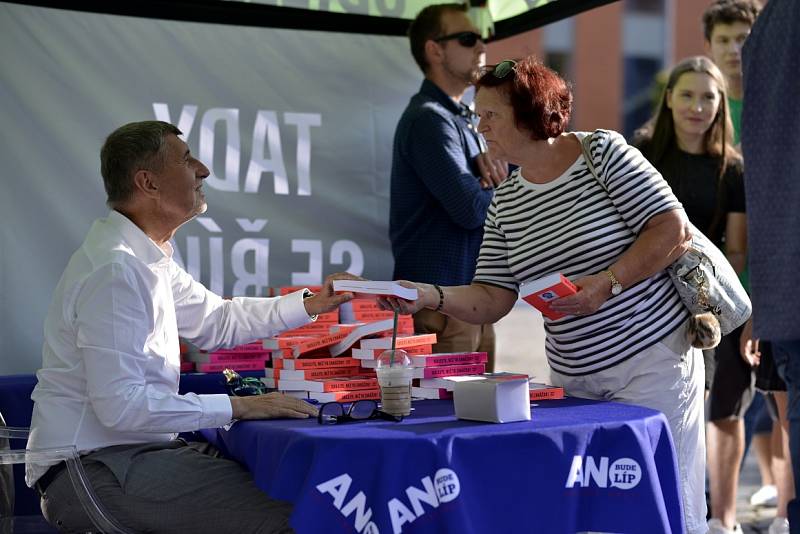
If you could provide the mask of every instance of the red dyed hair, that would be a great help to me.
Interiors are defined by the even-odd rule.
[[[566,130],[571,114],[573,97],[568,83],[555,72],[544,65],[532,55],[517,62],[510,73],[501,79],[494,75],[495,66],[488,68],[475,83],[476,91],[484,87],[497,89],[506,95],[513,110],[515,123],[518,128],[529,131],[533,140],[541,140],[556,137]]]

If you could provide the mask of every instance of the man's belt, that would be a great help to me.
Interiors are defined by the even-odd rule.
[[[41,497],[42,496],[53,481],[66,467],[66,461],[62,461],[52,466],[35,482],[34,487]]]

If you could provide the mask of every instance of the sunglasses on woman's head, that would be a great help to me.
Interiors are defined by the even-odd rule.
[[[477,33],[469,31],[461,32],[450,34],[433,39],[436,43],[451,40],[457,40],[460,45],[467,48],[473,48],[479,41],[483,42],[482,36]]]
[[[504,60],[497,64],[492,71],[493,76],[498,79],[503,79],[507,77],[511,72],[513,72],[516,65],[516,61],[512,60]]]

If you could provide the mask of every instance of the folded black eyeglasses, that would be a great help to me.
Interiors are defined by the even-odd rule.
[[[478,41],[484,42],[480,34],[469,31],[465,31],[446,35],[432,39],[436,42],[441,42],[449,40],[457,40],[460,45],[469,48],[474,47]]]
[[[389,421],[399,422],[403,420],[403,416],[396,416],[379,410],[377,401],[373,400],[358,400],[348,404],[336,402],[329,402],[324,404],[319,408],[318,417],[318,423],[327,425],[351,422],[364,421],[374,419],[381,419]]]

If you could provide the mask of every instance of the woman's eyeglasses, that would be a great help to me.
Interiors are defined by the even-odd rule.
[[[465,31],[446,35],[433,39],[436,43],[452,40],[457,40],[460,45],[467,48],[471,48],[475,46],[478,41],[484,42],[480,34],[469,31]]]
[[[329,402],[324,404],[319,408],[318,417],[318,423],[327,425],[351,422],[364,421],[374,419],[381,419],[395,422],[399,422],[403,420],[403,416],[395,416],[382,411],[378,409],[378,403],[374,400],[358,400],[348,404],[336,402]]]
[[[514,72],[514,69],[517,63],[513,60],[504,60],[497,64],[491,72],[494,77],[498,79],[503,79],[507,77],[510,73]]]

